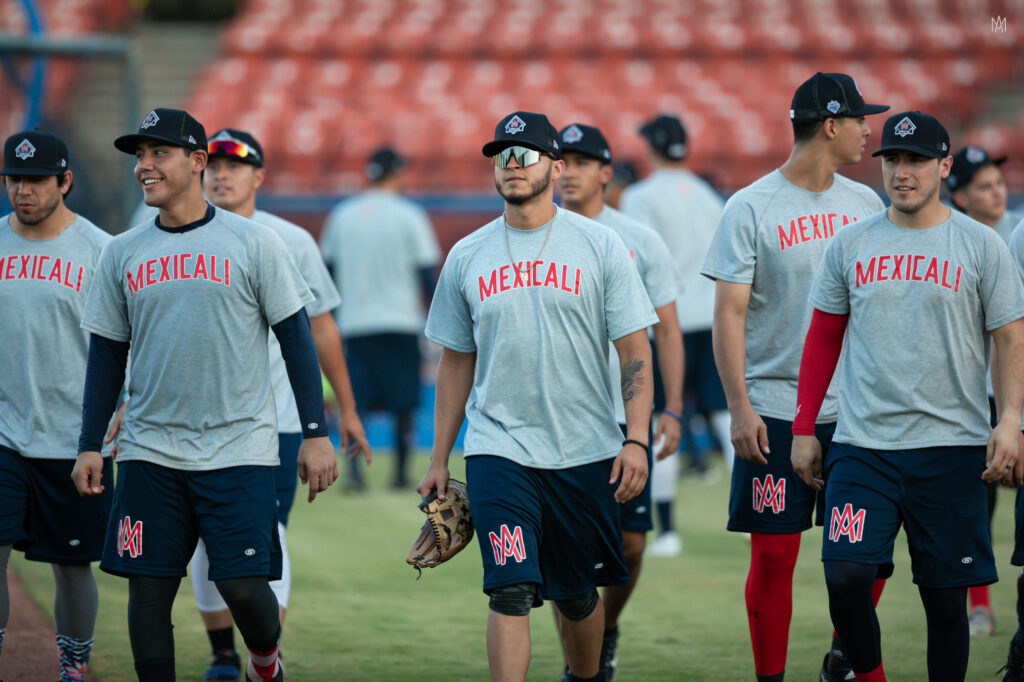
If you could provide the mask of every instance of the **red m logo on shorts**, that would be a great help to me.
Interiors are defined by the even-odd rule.
[[[833,507],[830,522],[829,541],[838,542],[842,535],[846,535],[851,543],[860,542],[863,538],[863,534],[866,514],[866,510],[861,509],[854,513],[851,503],[846,503],[841,513],[838,507]]]
[[[517,563],[521,563],[526,558],[521,527],[517,526],[511,532],[506,524],[501,524],[500,533],[489,532],[489,539],[493,550],[495,563],[500,566],[504,566],[508,557],[513,557]]]
[[[786,477],[780,477],[776,482],[773,475],[769,474],[763,479],[753,478],[753,507],[756,512],[763,513],[765,506],[770,507],[773,513],[778,514],[785,510],[785,497]]]
[[[123,556],[123,552],[127,551],[131,558],[136,558],[142,554],[142,521],[137,521],[133,524],[129,516],[125,516],[118,525],[117,548],[119,556]]]

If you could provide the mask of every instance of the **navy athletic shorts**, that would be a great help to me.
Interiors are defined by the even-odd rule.
[[[273,467],[248,465],[205,471],[182,471],[143,461],[119,462],[113,503],[100,568],[105,571],[120,576],[141,575],[164,577],[184,576],[199,538],[204,539],[209,559],[209,579],[214,581],[231,578],[265,576],[273,580],[280,579],[282,555],[278,532]]]
[[[383,333],[348,337],[344,341],[346,361],[356,404],[360,410],[411,411],[418,407],[420,388],[420,369],[421,359],[418,336],[414,334],[392,333]]]
[[[290,511],[293,505],[297,486],[297,456],[302,440],[302,433],[278,433],[280,464],[274,468],[274,475],[277,503],[277,518],[280,523],[287,527]]]
[[[654,463],[654,446],[652,429],[648,428],[648,441],[649,447],[647,455],[648,469],[648,476],[642,491],[634,498],[620,505],[620,523],[622,531],[643,533],[653,530],[651,487],[651,475]],[[626,432],[626,424],[620,424],[620,428],[625,438]]]
[[[822,496],[803,482],[793,469],[791,461],[792,433],[792,422],[762,417],[766,426],[770,452],[766,466],[736,457],[732,474],[729,502],[729,518],[727,529],[731,531],[773,534],[790,534],[804,531],[812,527],[812,515],[816,508],[819,526],[822,518]],[[835,423],[815,425],[815,434],[821,444],[823,459],[827,460],[835,427]]]
[[[1013,553],[1011,559],[1011,564],[1018,566],[1024,566],[1024,495],[1022,495],[1022,488],[1016,489],[1015,504],[1015,541]]]
[[[981,475],[985,468],[986,447],[939,447],[904,450],[875,450],[834,442],[826,466],[826,527],[823,536],[822,559],[881,565],[892,564],[894,542],[901,525],[906,529],[914,583],[931,588],[977,586],[995,582],[997,578],[988,525],[986,490]]]
[[[0,446],[0,545],[12,545],[30,560],[58,564],[82,564],[99,560],[104,542],[104,534],[113,496],[114,473],[111,458],[105,457],[101,478],[106,490],[98,496],[80,497],[71,475],[76,460],[27,458],[10,449]]]
[[[528,468],[502,457],[485,455],[466,456],[466,474],[472,512],[484,568],[483,592],[489,593],[496,588],[523,583],[540,585],[535,607],[544,599],[557,600],[577,599],[587,596],[598,586],[627,586],[630,578],[623,560],[618,503],[613,498],[615,487],[609,484],[613,459],[560,470]]]

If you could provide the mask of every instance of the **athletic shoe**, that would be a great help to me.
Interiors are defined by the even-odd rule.
[[[264,682],[263,680],[256,671],[250,659],[247,665],[246,672],[246,678],[247,682]],[[286,680],[284,667],[279,658],[277,662],[276,672],[273,678],[271,678],[270,682],[283,682]]]
[[[825,655],[820,672],[819,677],[820,682],[833,682],[852,681],[856,679],[854,672],[851,665],[841,650],[837,649],[833,649]]]
[[[995,623],[994,616],[990,608],[983,606],[976,606],[969,611],[969,631],[971,637],[985,637],[990,636],[994,633]]]
[[[998,672],[1002,672],[1001,682],[1024,682],[1024,651],[1018,648],[1011,640],[1006,665]]]
[[[214,653],[211,657],[209,666],[202,679],[206,682],[238,682],[241,672],[240,656],[233,650],[229,649],[225,649]]]
[[[605,682],[612,682],[616,673],[617,663],[616,651],[619,634],[618,628],[612,631],[606,631],[603,636],[600,657],[599,670],[605,674]]]
[[[560,679],[560,682],[571,682],[572,677],[568,666],[566,666]]]
[[[682,550],[682,540],[676,531],[668,531],[658,536],[652,544],[648,547],[647,552],[650,556],[661,557],[670,557],[680,555]]]

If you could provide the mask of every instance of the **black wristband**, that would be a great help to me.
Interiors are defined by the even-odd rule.
[[[649,445],[637,440],[627,438],[622,442],[622,446],[625,446],[627,444],[633,444],[638,446],[642,448],[646,452],[644,453],[650,455],[650,450]]]

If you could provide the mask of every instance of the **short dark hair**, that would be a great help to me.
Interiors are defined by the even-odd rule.
[[[814,138],[823,125],[823,121],[820,120],[816,121],[809,121],[803,122],[793,121],[792,124],[795,143],[804,143]]]

